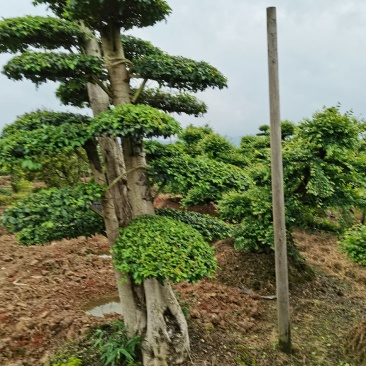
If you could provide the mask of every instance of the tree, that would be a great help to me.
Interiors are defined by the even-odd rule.
[[[34,0],[35,4],[46,3],[57,17],[28,17],[3,20],[0,24],[0,50],[4,52],[22,52],[16,56],[4,67],[4,74],[15,80],[26,78],[38,84],[51,80],[62,83],[57,94],[64,103],[81,106],[90,105],[95,116],[92,120],[83,116],[74,115],[62,116],[56,113],[31,114],[3,131],[1,144],[4,149],[1,156],[36,163],[41,152],[51,155],[71,151],[80,147],[85,149],[96,183],[104,187],[101,203],[106,233],[110,244],[114,249],[119,237],[135,227],[135,233],[141,235],[142,224],[146,225],[146,235],[143,240],[145,244],[152,240],[148,229],[149,225],[156,224],[156,220],[140,220],[139,216],[154,215],[142,141],[144,137],[165,136],[178,133],[180,128],[176,121],[164,113],[144,104],[150,104],[162,110],[198,115],[205,112],[206,106],[185,92],[194,92],[211,87],[224,88],[227,80],[213,67],[206,63],[169,55],[148,43],[120,33],[133,28],[150,26],[167,18],[171,11],[165,0]],[[143,356],[144,365],[173,365],[183,363],[189,351],[189,341],[186,321],[169,283],[159,274],[148,273],[137,281],[134,272],[122,273],[116,268],[116,274],[126,328],[129,335],[139,334],[144,337]],[[179,94],[167,95],[163,89],[145,90],[147,80],[154,80],[162,87],[166,86],[178,90]],[[117,252],[131,249],[119,244],[114,260],[118,269],[124,266]],[[208,274],[213,269],[208,247],[205,252],[207,269],[202,274]],[[143,80],[134,92],[129,85],[132,78]],[[194,248],[190,247],[187,260],[195,261]],[[171,223],[172,234],[179,235],[180,231]],[[160,237],[163,242],[169,237],[164,234]]]
[[[309,208],[325,210],[335,208],[341,209],[344,213],[354,207],[363,208],[365,203],[363,198],[366,186],[364,176],[366,157],[362,150],[363,142],[361,137],[365,129],[364,123],[356,119],[351,112],[341,113],[338,107],[325,108],[317,112],[309,119],[305,119],[299,124],[297,132],[285,147],[284,156],[285,173],[288,189],[303,204]]]
[[[324,108],[316,113],[311,118],[305,119],[297,126],[291,139],[283,141],[283,155],[286,215],[286,226],[288,230],[288,239],[291,239],[291,231],[296,227],[303,227],[314,224],[314,217],[328,210],[335,209],[341,211],[341,220],[346,221],[350,214],[350,210],[356,208],[365,210],[365,202],[366,183],[364,173],[366,166],[366,158],[362,136],[365,130],[365,124],[354,117],[351,112],[342,114],[337,107]],[[242,150],[244,146],[252,156],[252,163],[247,170],[249,185],[246,191],[235,191],[225,193],[218,206],[221,218],[241,223],[241,227],[237,233],[236,246],[249,250],[260,250],[265,251],[273,247],[272,208],[270,185],[271,181],[269,153],[261,143],[265,137],[261,136],[247,136],[242,139]],[[259,155],[258,146],[263,147]],[[248,146],[253,146],[251,151]],[[258,152],[253,155],[253,150]]]

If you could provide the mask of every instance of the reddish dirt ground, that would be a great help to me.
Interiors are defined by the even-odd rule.
[[[366,269],[351,262],[338,250],[335,236],[297,231],[294,238],[316,274],[311,281],[305,279],[291,266],[290,270],[292,326],[294,355],[286,355],[276,350],[276,301],[261,297],[275,294],[274,265],[273,255],[247,254],[234,250],[231,240],[218,242],[214,244],[220,268],[215,279],[207,279],[193,285],[183,284],[175,286],[182,305],[188,313],[192,346],[191,361],[186,365],[228,365],[327,365],[331,366],[352,365],[365,365],[366,333],[365,309],[366,301]],[[85,313],[84,308],[90,301],[112,296],[116,293],[115,279],[110,259],[104,259],[99,255],[108,253],[108,241],[102,236],[54,242],[46,246],[25,247],[16,243],[14,236],[1,229],[0,284],[0,366],[43,365],[51,353],[67,339],[78,337],[91,326],[120,316],[112,314],[105,318],[94,317]]]

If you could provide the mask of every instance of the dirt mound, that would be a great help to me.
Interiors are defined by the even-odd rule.
[[[96,318],[86,314],[81,310],[83,305],[90,300],[116,291],[114,276],[111,260],[102,259],[99,254],[108,252],[108,245],[106,239],[100,236],[88,239],[82,239],[58,242],[44,247],[24,247],[16,243],[13,236],[1,235],[2,255],[0,259],[0,330],[0,365],[10,364],[16,360],[22,360],[21,365],[41,365],[51,350],[55,348],[58,343],[81,334],[91,325],[101,322],[102,318]]]
[[[223,284],[218,283],[211,280],[203,280],[196,284],[181,284],[175,287],[181,294],[181,303],[189,305],[189,318],[196,319],[208,330],[219,329],[224,332],[236,330],[244,334],[245,333],[256,328],[256,320],[260,315],[258,302],[247,295],[243,291],[238,288],[231,288]]]

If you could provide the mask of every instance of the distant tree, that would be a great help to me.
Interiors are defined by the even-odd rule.
[[[344,212],[353,207],[363,207],[365,203],[364,199],[366,184],[364,173],[366,166],[366,156],[362,149],[363,144],[361,136],[365,129],[364,123],[356,119],[351,112],[341,113],[337,107],[324,108],[320,111],[316,112],[311,119],[306,119],[298,126],[295,136],[285,145],[284,156],[285,173],[288,189],[306,206],[325,210],[331,208],[340,208]]]
[[[286,140],[293,136],[295,131],[295,127],[296,127],[294,123],[290,121],[284,120],[285,121],[281,121],[281,136],[282,140]],[[255,135],[257,136],[270,136],[270,126],[268,125],[261,125],[259,128],[260,132]]]
[[[187,153],[192,156],[200,155],[201,151],[198,145],[206,136],[210,136],[214,133],[213,129],[207,124],[201,127],[193,126],[195,125],[190,124],[182,131],[178,135],[179,139],[184,142],[184,148]]]
[[[291,139],[283,142],[283,156],[286,212],[286,222],[289,238],[294,227],[303,227],[314,222],[314,216],[330,209],[340,210],[343,222],[349,217],[350,209],[357,208],[365,210],[366,182],[364,174],[366,167],[366,156],[362,137],[365,130],[365,124],[357,119],[349,112],[342,114],[337,107],[330,107],[315,113],[312,118],[306,119],[297,126]],[[270,156],[264,143],[265,136],[245,136],[242,141],[249,154],[253,153],[251,163],[247,170],[249,185],[246,191],[234,191],[225,193],[219,203],[219,210],[221,218],[241,223],[241,228],[237,233],[236,246],[251,250],[268,250],[273,244]],[[250,150],[249,145],[255,150],[258,146],[262,146],[262,154],[254,153]]]

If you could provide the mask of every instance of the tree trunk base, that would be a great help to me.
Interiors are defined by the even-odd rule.
[[[179,304],[169,283],[165,282],[163,286],[156,279],[149,279],[144,282],[144,286],[146,299],[147,323],[146,333],[143,345],[143,366],[173,366],[183,364],[186,360],[190,350],[189,343],[188,328],[186,320]]]

